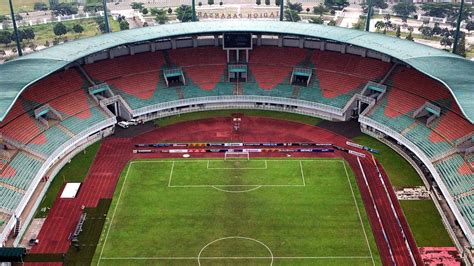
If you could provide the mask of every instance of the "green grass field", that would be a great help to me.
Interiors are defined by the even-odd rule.
[[[122,173],[92,264],[109,265],[227,265],[268,265],[273,261],[274,265],[381,265],[380,259],[354,176],[347,164],[338,159],[312,159],[298,160],[294,159],[216,160],[202,160],[182,159],[174,161],[170,160],[132,161]]]
[[[233,109],[231,110],[222,110],[204,111],[188,113],[179,115],[166,117],[155,120],[155,124],[162,127],[182,122],[204,119],[208,118],[223,117],[230,117],[234,113],[241,113],[247,116],[267,117],[276,119],[292,121],[310,125],[315,125],[319,123],[321,119],[314,117],[298,114],[282,112],[275,111],[261,110]]]
[[[407,200],[403,201],[399,201],[412,231],[417,244],[420,247],[449,247],[454,245],[451,239],[443,224],[440,216],[432,200]]]

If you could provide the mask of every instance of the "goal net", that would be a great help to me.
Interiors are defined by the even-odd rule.
[[[249,152],[239,152],[227,151],[229,152],[225,152],[225,160],[231,160],[242,159],[249,160]]]

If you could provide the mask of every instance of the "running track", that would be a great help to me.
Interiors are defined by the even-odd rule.
[[[332,143],[345,147],[346,138],[321,128],[292,122],[266,118],[244,117],[240,134],[232,134],[231,129],[231,123],[229,118],[218,118],[182,123],[155,130],[130,138],[122,138],[110,137],[104,140],[78,195],[75,199],[63,199],[57,198],[38,236],[40,243],[32,249],[31,253],[66,253],[70,244],[68,237],[73,230],[81,213],[81,207],[96,207],[100,198],[112,198],[120,173],[130,159],[168,157],[173,154],[132,154],[135,143],[172,142],[239,141],[252,142],[296,142],[309,141],[321,143]],[[374,161],[369,154],[359,162],[355,156],[340,152],[323,154],[295,154],[295,157],[342,157],[347,160],[355,174],[357,181],[382,260],[385,265],[422,265],[422,261],[414,240],[395,194],[381,165]],[[193,154],[194,157],[222,157],[222,154]],[[265,153],[259,156],[270,157],[284,156],[283,154]],[[382,174],[380,179],[374,163],[379,167]]]

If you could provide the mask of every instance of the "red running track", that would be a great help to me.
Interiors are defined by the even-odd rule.
[[[158,129],[127,139],[110,137],[104,140],[76,199],[57,199],[48,216],[39,234],[40,244],[33,248],[32,253],[66,253],[69,246],[68,236],[73,231],[81,213],[81,206],[95,207],[101,198],[111,198],[121,172],[130,159],[168,157],[173,156],[180,157],[179,154],[152,153],[148,154],[133,154],[132,150],[137,143],[169,142],[205,142],[209,141],[274,142],[304,142],[333,143],[339,146],[349,148],[345,143],[347,139],[334,133],[321,128],[287,121],[253,117],[244,117],[239,134],[233,134],[230,118],[217,118],[181,123]],[[414,240],[400,206],[386,175],[381,166],[380,167],[388,193],[386,193],[382,180],[379,176],[372,159],[368,156],[358,162],[357,157],[338,151],[334,153],[297,153],[293,157],[341,157],[347,160],[356,175],[357,181],[382,260],[385,265],[413,265],[411,253],[416,264],[422,265],[422,261]],[[204,153],[192,155],[194,157],[222,157],[222,154]],[[264,157],[277,157],[286,155],[278,153],[263,153],[258,155]],[[395,212],[391,209],[390,198]]]

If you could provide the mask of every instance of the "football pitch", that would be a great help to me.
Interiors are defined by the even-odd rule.
[[[130,162],[121,175],[93,261],[97,265],[381,265],[380,258],[354,176],[349,166],[342,159],[236,159],[232,160],[214,159],[172,159],[168,160],[142,160]]]

